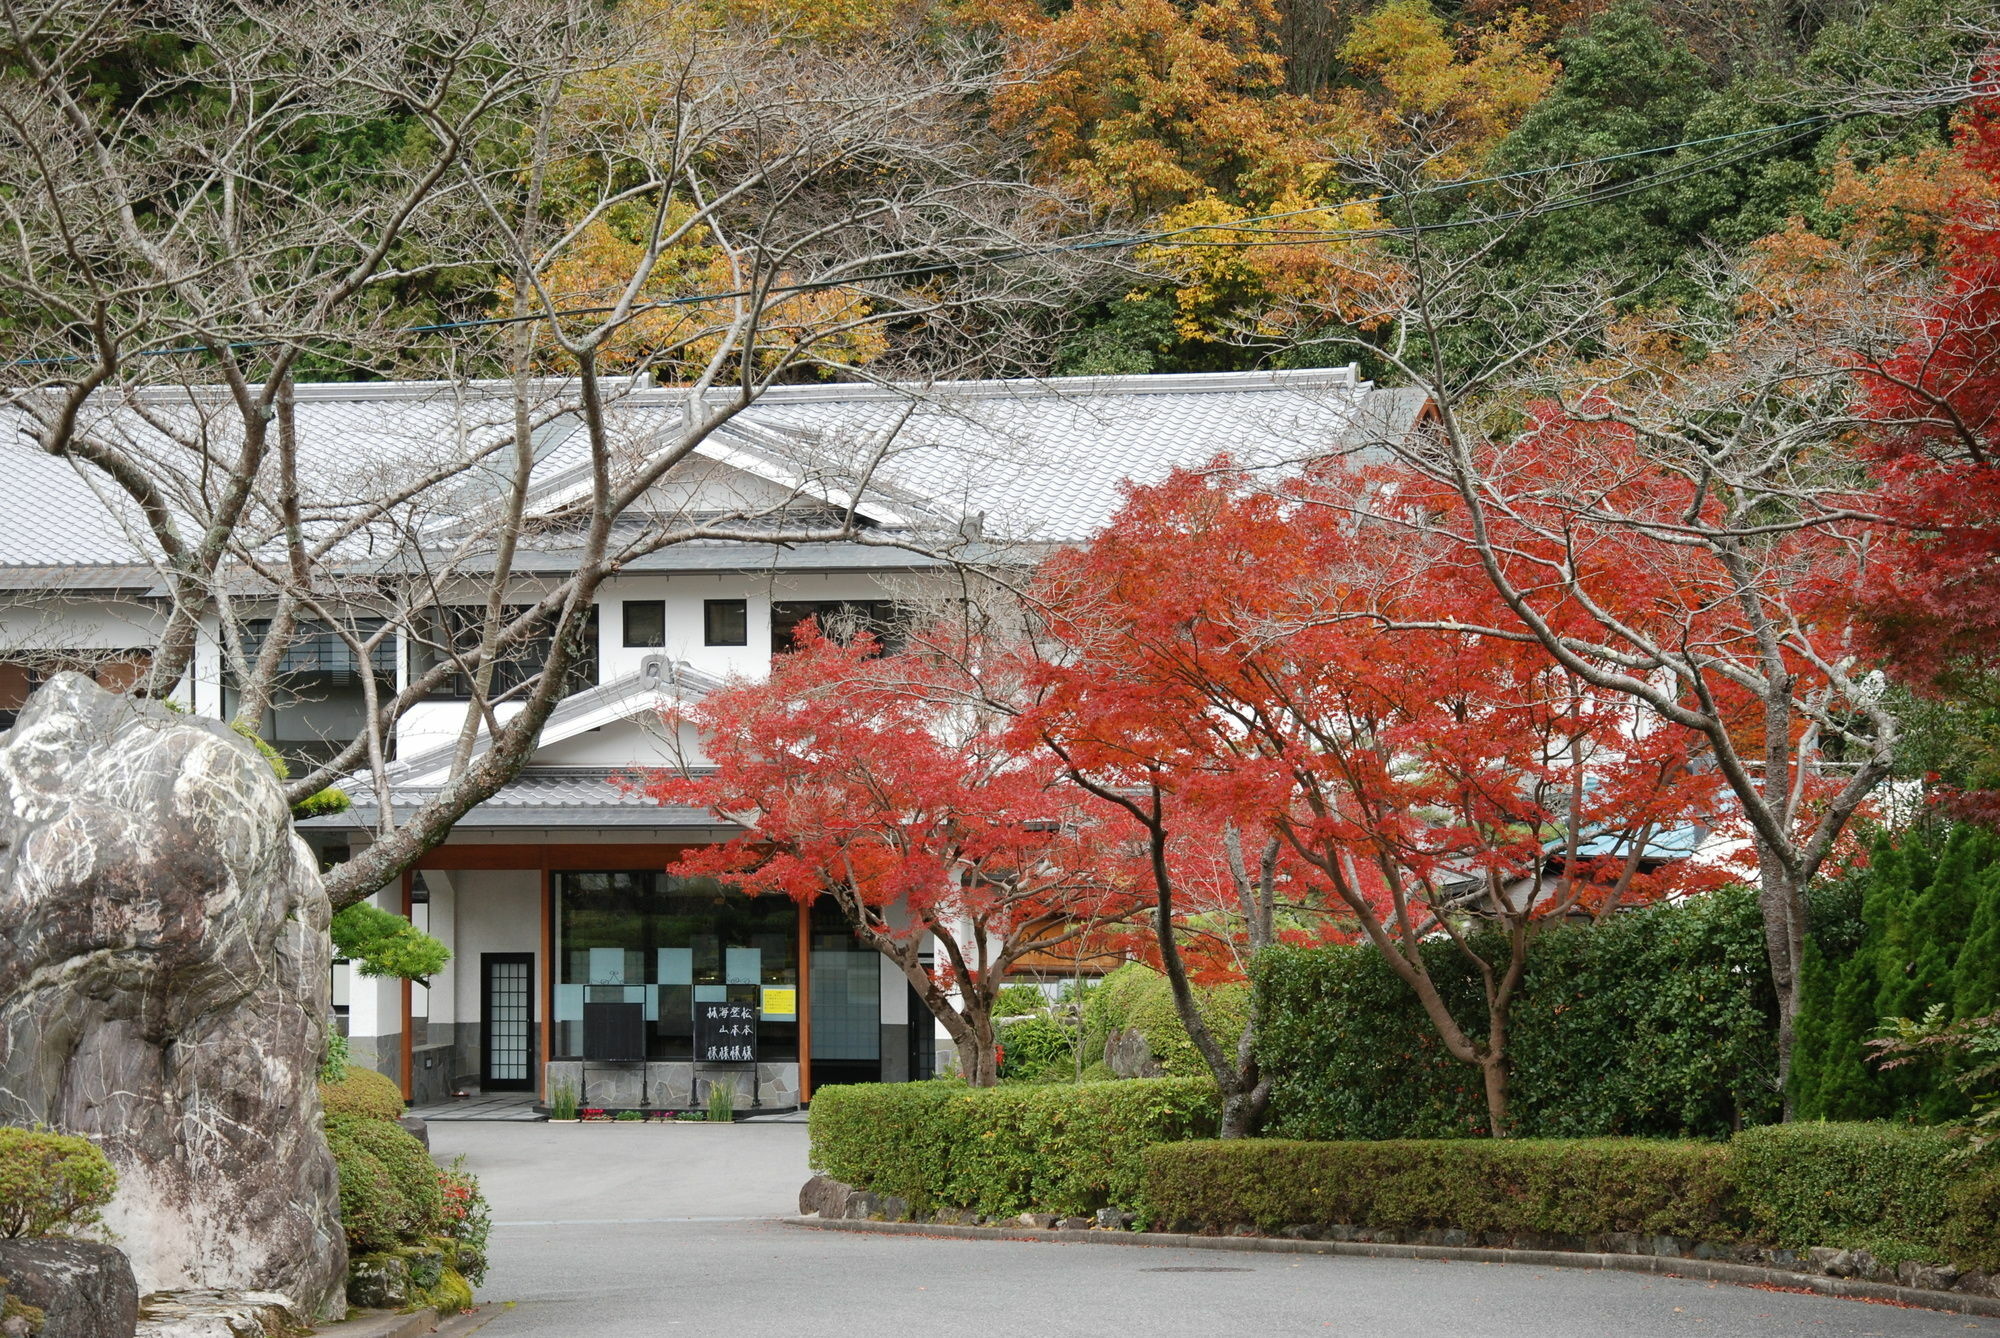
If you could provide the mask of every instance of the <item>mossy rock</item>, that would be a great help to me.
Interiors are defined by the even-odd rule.
[[[1182,1025],[1167,977],[1140,963],[1130,963],[1107,975],[1101,984],[1087,995],[1083,1011],[1082,1042],[1086,1064],[1107,1061],[1106,1043],[1116,1034],[1137,1033],[1160,1073],[1170,1077],[1209,1078],[1207,1064]],[[1203,1017],[1225,1051],[1233,1051],[1249,1019],[1250,987],[1239,983],[1195,988],[1196,1002]]]
[[[372,1070],[353,1065],[348,1067],[345,1079],[335,1083],[320,1082],[319,1089],[323,1107],[328,1116],[345,1115],[394,1122],[404,1114],[404,1104],[398,1084],[387,1076]]]
[[[25,1319],[30,1334],[39,1334],[45,1322],[45,1312],[40,1308],[28,1304],[7,1290],[9,1280],[0,1276],[0,1323],[17,1318]]]
[[[473,1289],[464,1276],[454,1269],[444,1268],[436,1284],[420,1291],[412,1291],[411,1308],[430,1307],[443,1316],[470,1310],[474,1305]]]

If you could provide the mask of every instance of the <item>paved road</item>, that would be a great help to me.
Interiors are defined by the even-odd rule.
[[[2000,1321],[1633,1274],[1461,1263],[1323,1258],[819,1232],[779,1224],[806,1173],[803,1128],[783,1125],[704,1129],[465,1125],[432,1127],[438,1153],[466,1152],[495,1206],[492,1270],[481,1299],[515,1303],[480,1332],[483,1338],[654,1338],[661,1333],[785,1335],[1161,1335],[1346,1335],[1356,1338],[1638,1338],[1683,1334],[1714,1338],[1821,1335],[1827,1338],[1916,1338],[1983,1333],[2000,1337]]]

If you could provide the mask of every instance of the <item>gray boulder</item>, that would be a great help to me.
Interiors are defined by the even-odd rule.
[[[138,1319],[139,1293],[132,1268],[122,1252],[109,1244],[54,1238],[37,1239],[0,1239],[0,1278],[6,1278],[8,1293],[45,1312],[38,1338],[132,1338]]]
[[[330,912],[310,853],[294,833],[276,778],[252,746],[222,725],[104,690],[80,675],[61,674],[38,691],[0,742],[0,1001],[0,1122],[47,1125],[94,1140],[118,1168],[120,1191],[104,1216],[125,1247],[142,1293],[208,1288],[281,1292],[309,1316],[338,1305],[346,1263],[334,1166],[323,1135],[316,1080],[325,1024]]]
[[[1160,1077],[1165,1070],[1154,1057],[1147,1039],[1137,1028],[1114,1030],[1107,1036],[1103,1058],[1118,1078],[1130,1079]]]

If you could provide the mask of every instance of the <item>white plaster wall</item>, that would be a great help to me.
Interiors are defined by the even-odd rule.
[[[554,766],[622,766],[661,767],[677,761],[665,725],[658,718],[641,718],[604,726],[545,746],[535,754],[535,764]],[[687,737],[691,732],[684,729],[679,732]]]
[[[401,981],[394,978],[374,978],[363,976],[355,964],[341,968],[348,972],[349,1032],[350,1040],[366,1039],[401,1034]],[[368,898],[371,905],[396,914],[401,914],[401,891],[399,883]]]
[[[429,912],[430,934],[441,941],[454,954],[443,971],[431,980],[428,992],[429,1018],[434,1026],[450,1025],[457,1020],[456,995],[458,978],[462,969],[456,937],[457,925],[456,905],[457,889],[453,880],[462,876],[433,870],[424,872],[423,876],[430,893]]]
[[[536,993],[539,1022],[540,979],[548,964],[540,961],[541,896],[542,874],[532,871],[464,871],[453,874],[456,966],[453,1017],[458,1023],[480,1021],[480,955],[486,952],[527,952],[537,955]]]
[[[881,1008],[880,1021],[886,1025],[903,1025],[909,1020],[909,982],[902,970],[885,956],[880,956],[881,978],[880,994]]]

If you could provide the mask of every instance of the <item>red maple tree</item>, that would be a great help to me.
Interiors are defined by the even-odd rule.
[[[984,703],[992,689],[960,655],[927,654],[919,637],[902,653],[884,657],[866,633],[843,643],[804,624],[795,651],[775,659],[769,679],[716,691],[678,717],[700,730],[709,767],[653,772],[639,782],[658,801],[708,808],[744,826],[742,836],[683,856],[678,871],[720,878],[747,893],[834,900],[859,938],[894,963],[957,1046],[962,1074],[975,1086],[998,1080],[993,1004],[1010,970],[1027,955],[1080,944],[1131,912],[1135,901],[1102,848],[1100,825],[1045,752],[1010,741],[1007,716]],[[923,959],[934,943],[935,966]]]
[[[1506,611],[1478,571],[1452,567],[1447,549],[1406,528],[1364,523],[1312,500],[1316,483],[1276,490],[1232,486],[1225,471],[1188,474],[1134,493],[1117,521],[1087,549],[1054,559],[1043,582],[1051,627],[1069,651],[1045,664],[1040,702],[1022,720],[1079,783],[1143,833],[1162,953],[1191,1034],[1223,1085],[1226,1113],[1248,1120],[1261,1099],[1257,1080],[1198,1025],[1170,933],[1192,815],[1222,815],[1241,831],[1273,834],[1295,879],[1313,883],[1412,989],[1450,1054],[1481,1072],[1492,1134],[1507,1132],[1508,1018],[1538,923],[1554,916],[1602,911],[1711,877],[1685,864],[1661,874],[1645,852],[1661,828],[1714,814],[1717,778],[1693,765],[1684,733],[1649,727],[1623,695],[1594,688],[1527,641],[1480,636],[1452,625],[1492,620]],[[1483,982],[1484,1030],[1463,1026],[1433,981],[1427,947],[1448,941]]]
[[[1951,194],[1938,289],[1917,313],[1911,338],[1888,359],[1864,362],[1859,368],[1876,488],[1865,501],[1894,526],[1893,539],[1878,552],[1866,586],[1881,652],[1921,687],[1993,701],[2000,649],[2000,212],[2000,99],[1988,97],[1971,104],[1958,122],[1954,144],[1967,173]],[[2000,810],[2000,795],[1988,791],[1959,798],[1989,819]]]

